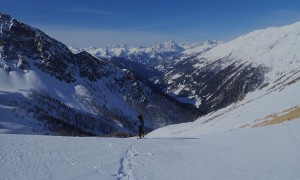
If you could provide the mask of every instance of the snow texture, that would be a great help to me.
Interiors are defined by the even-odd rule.
[[[134,138],[129,139],[65,137],[21,135],[0,134],[1,149],[0,154],[1,178],[6,179],[105,179],[127,179],[131,180],[138,179],[183,179],[238,180],[242,179],[247,180],[280,180],[284,179],[295,180],[300,179],[300,174],[298,166],[300,161],[300,135],[299,130],[300,120],[280,125],[253,129],[246,129],[230,132],[199,136],[192,138],[151,138],[138,140]]]

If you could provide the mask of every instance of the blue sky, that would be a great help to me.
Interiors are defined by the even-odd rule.
[[[265,28],[272,26],[281,26],[291,24],[300,20],[300,1],[296,0],[185,0],[80,0],[51,0],[47,1],[43,0],[0,0],[0,7],[1,11],[10,15],[23,22],[40,29],[56,39],[68,45],[80,48],[92,46],[100,47],[104,47],[108,44],[125,43],[132,46],[148,45],[169,40],[173,40],[177,42],[194,42],[212,39],[227,41],[254,30]]]

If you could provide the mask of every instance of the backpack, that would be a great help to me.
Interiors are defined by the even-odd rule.
[[[141,120],[137,120],[136,124],[138,125],[136,126],[142,126],[142,121]]]

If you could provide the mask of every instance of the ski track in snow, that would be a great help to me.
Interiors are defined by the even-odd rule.
[[[85,139],[79,138],[74,138],[75,141],[69,141],[73,138],[66,138],[39,136],[9,135],[10,139],[5,135],[0,137],[1,146],[0,151],[0,171],[4,178],[11,177],[7,179],[90,179],[94,179],[94,177],[100,177],[104,179],[117,179],[113,176],[112,178],[110,169],[114,169],[123,149],[128,143],[123,144],[119,142],[115,144],[114,139],[111,139],[112,142],[102,141],[102,139],[94,138],[89,138]],[[92,151],[88,148],[93,145]],[[49,143],[44,141],[49,138]],[[93,153],[93,157],[89,155]],[[128,170],[124,171],[127,174]],[[19,137],[23,137],[20,140]]]
[[[134,179],[133,173],[132,171],[134,168],[136,155],[137,156],[140,154],[136,152],[135,146],[135,142],[132,144],[131,144],[124,154],[119,160],[120,164],[119,168],[117,172],[117,180],[126,179],[130,179],[128,180]]]

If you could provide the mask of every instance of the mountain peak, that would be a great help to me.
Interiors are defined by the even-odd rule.
[[[8,15],[3,13],[0,13],[0,23],[1,25],[0,30],[1,34],[6,32],[9,31],[13,23],[13,21],[17,21],[15,19]]]
[[[180,52],[184,50],[184,48],[179,45],[172,40],[167,41],[162,43],[159,43],[155,44],[153,48],[161,51],[169,51]]]
[[[4,21],[11,21],[13,18],[11,16],[0,12],[0,19],[1,23]]]

